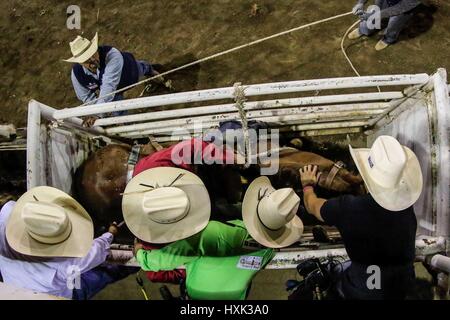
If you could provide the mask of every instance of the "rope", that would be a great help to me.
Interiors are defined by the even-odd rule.
[[[245,103],[246,99],[244,89],[241,85],[241,83],[234,83],[234,96],[236,104],[235,105],[238,110],[241,119],[242,127],[244,138],[244,152],[245,162],[244,167],[249,169],[251,162],[251,156],[249,136],[248,129],[248,122],[246,113],[245,108]]]
[[[151,77],[143,80],[136,83],[123,88],[104,95],[90,101],[79,106],[84,106],[92,103],[104,98],[127,90],[139,85],[175,72],[184,69],[201,63],[236,51],[242,49],[252,46],[271,39],[287,34],[309,27],[333,20],[352,14],[351,10],[350,12],[345,13],[337,15],[327,18],[319,20],[300,26],[268,36],[233,48],[223,51],[201,59],[192,62],[170,70]]]
[[[350,32],[354,27],[360,23],[360,20],[357,20],[349,27],[343,36],[341,40],[341,47],[342,53],[343,53],[345,58],[354,72],[358,77],[361,77],[360,73],[357,70],[348,56],[344,47],[344,44],[345,40]],[[381,90],[379,86],[377,86],[378,91],[381,93]]]
[[[360,20],[357,20],[348,28],[341,40],[341,49],[344,55],[350,66],[353,70],[355,74],[359,77],[361,77],[360,73],[357,70],[354,66],[352,62],[348,56],[344,47],[344,44],[345,40],[350,32],[354,27],[360,23]]]

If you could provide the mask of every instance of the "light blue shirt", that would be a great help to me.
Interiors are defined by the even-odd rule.
[[[99,96],[103,96],[117,90],[118,85],[119,85],[124,62],[123,57],[119,50],[115,48],[111,48],[107,54],[105,60],[105,70],[102,77],[102,82],[100,88]],[[72,69],[71,78],[75,92],[79,100],[80,100],[84,103],[88,103],[96,98],[96,93],[82,86],[76,78]],[[94,102],[94,104],[98,104],[113,101],[114,95],[111,95],[104,98],[102,98]],[[94,74],[82,65],[82,67],[85,73],[92,76],[98,80],[99,78],[99,70]]]
[[[15,203],[14,201],[10,201],[3,206],[0,212],[0,272],[2,275],[4,283],[32,290],[37,292],[50,294],[71,299],[73,290],[68,285],[68,280],[72,278],[74,268],[79,270],[80,273],[88,271],[103,263],[107,258],[113,238],[112,233],[105,233],[101,236],[95,239],[90,250],[86,256],[82,258],[45,258],[26,256],[14,251],[7,242],[6,235],[6,225]]]

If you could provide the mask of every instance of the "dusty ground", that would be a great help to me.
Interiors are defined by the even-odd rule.
[[[321,1],[320,7],[307,0],[224,0],[210,1],[204,0],[148,1],[138,0],[131,2],[123,0],[99,1],[79,1],[82,12],[82,31],[86,37],[92,37],[98,28],[100,43],[112,45],[124,50],[133,52],[137,58],[145,59],[162,64],[169,68],[284,30],[320,19],[349,11],[354,1],[350,0]],[[9,0],[0,2],[1,62],[0,123],[12,122],[19,126],[26,126],[27,102],[33,98],[56,108],[78,106],[70,81],[70,65],[61,60],[70,56],[69,43],[80,31],[66,29],[66,7],[73,2],[35,0],[31,1]],[[231,85],[235,82],[250,83],[332,77],[354,75],[344,60],[339,47],[341,36],[354,20],[353,15],[328,23],[265,42],[179,73],[173,76],[175,90],[180,91]],[[378,54],[373,48],[377,39],[360,40],[349,46],[348,53],[362,74],[376,74],[433,72],[439,67],[450,67],[448,52],[450,45],[450,2],[442,0],[433,0],[439,8],[432,16],[423,14],[416,19],[415,26],[402,36],[402,42]],[[142,87],[128,93],[128,97],[135,96],[141,92]],[[252,4],[257,4],[260,8],[252,15]],[[97,21],[98,8],[101,12]]]

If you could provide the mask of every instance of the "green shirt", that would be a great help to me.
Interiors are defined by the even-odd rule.
[[[142,249],[137,252],[136,258],[144,271],[151,271],[172,270],[184,266],[202,256],[219,257],[231,256],[248,253],[249,251],[242,248],[245,241],[250,238],[247,231],[243,226],[243,222],[239,220],[229,221],[234,225],[229,225],[215,221],[210,221],[205,229],[198,233],[186,239],[180,240],[170,244],[160,249],[152,250],[146,250]]]

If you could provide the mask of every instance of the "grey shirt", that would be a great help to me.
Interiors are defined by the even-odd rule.
[[[99,96],[103,96],[117,90],[121,78],[122,68],[124,63],[122,55],[119,50],[115,48],[113,48],[107,53],[105,62],[106,66],[102,78],[102,82],[100,88]],[[72,69],[71,78],[75,92],[79,100],[80,100],[84,103],[88,103],[96,98],[96,93],[82,86],[76,78]],[[98,104],[112,101],[115,95],[111,95],[104,98],[101,98],[93,103]],[[98,80],[99,75],[99,71],[98,69],[96,75],[83,66],[83,69],[85,73],[92,76]]]

